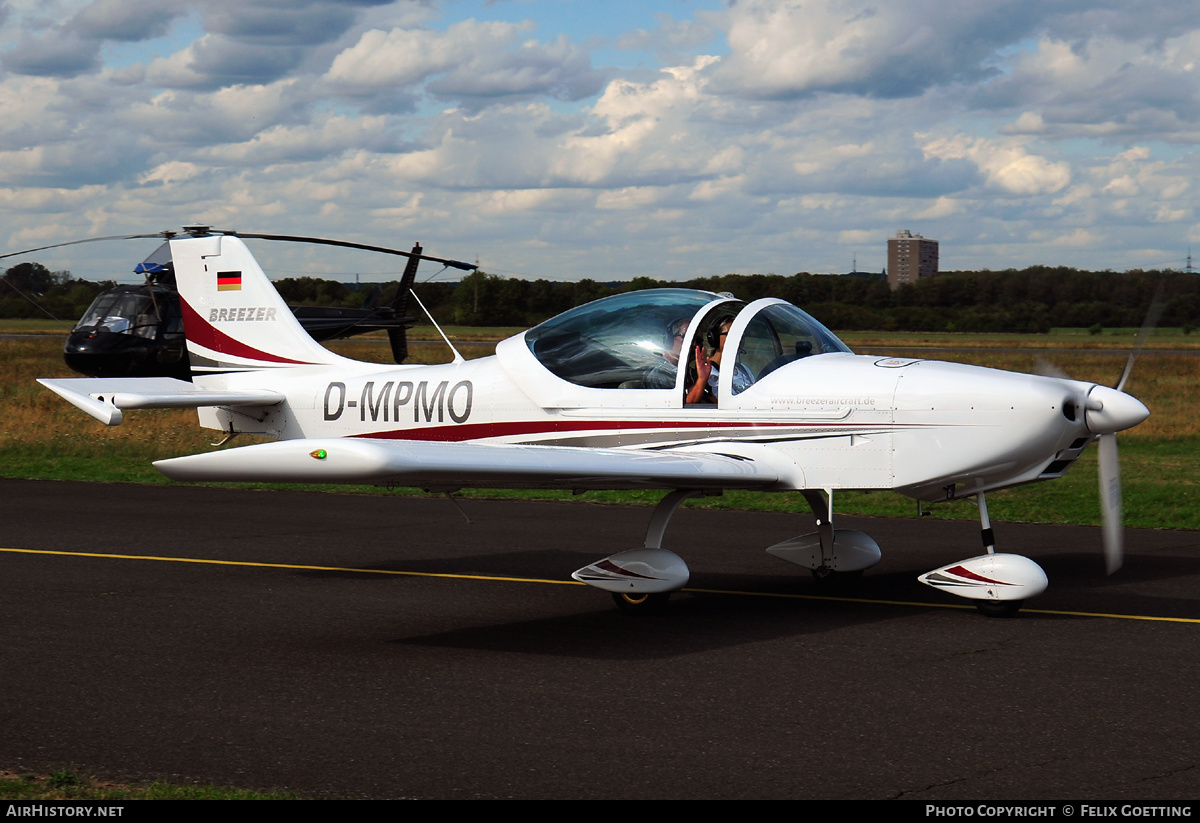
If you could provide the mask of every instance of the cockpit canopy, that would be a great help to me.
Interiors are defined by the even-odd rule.
[[[725,355],[724,366],[745,377],[735,384],[739,392],[784,364],[810,355],[851,351],[835,335],[802,310],[776,299],[761,300],[749,305],[725,295],[686,289],[653,289],[612,296],[575,308],[525,332],[524,341],[537,361],[552,374],[575,385],[589,388],[654,389],[681,389],[679,362],[687,363],[698,343],[706,346],[711,353],[719,344],[720,328],[729,323],[733,329],[744,328],[738,339],[725,342],[737,352],[736,360]],[[732,320],[747,312],[745,326]]]
[[[824,326],[799,308],[784,302],[775,302],[759,307],[758,302],[748,307],[749,320],[737,343],[735,373],[746,374],[752,378],[748,385],[733,384],[733,393],[737,394],[782,366],[805,357],[832,352],[850,353],[850,349]]]
[[[720,296],[707,292],[679,289],[657,289],[617,295],[592,302],[559,315],[527,331],[524,339],[537,360],[553,374],[574,384],[594,388],[674,388],[676,367],[692,317]],[[663,385],[648,385],[656,377],[655,372]]]

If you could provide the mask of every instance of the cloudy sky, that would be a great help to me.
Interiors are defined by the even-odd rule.
[[[420,239],[430,254],[474,260],[496,274],[557,279],[681,278],[727,272],[836,272],[884,268],[887,237],[904,228],[941,241],[942,269],[1019,267],[1039,263],[1117,270],[1183,265],[1190,244],[1200,249],[1200,4],[1136,0],[501,0],[0,0],[0,248],[9,251],[82,237],[154,231],[196,222],[247,231],[316,235],[405,248]],[[398,269],[389,259],[268,246],[258,256],[276,274],[372,275]],[[30,258],[94,279],[127,273],[155,243],[88,244]]]

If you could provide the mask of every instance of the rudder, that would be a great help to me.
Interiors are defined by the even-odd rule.
[[[170,241],[193,375],[301,365],[332,364],[344,359],[323,348],[307,334],[240,238],[226,235],[177,238]]]

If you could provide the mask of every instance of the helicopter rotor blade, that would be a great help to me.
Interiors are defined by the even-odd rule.
[[[279,235],[230,231],[213,230],[214,233],[244,238],[274,241],[299,242],[357,249],[412,258],[440,263],[447,266],[466,271],[473,271],[478,267],[474,264],[389,248],[358,243],[306,236]]]
[[[175,236],[175,232],[166,231],[150,234],[118,235],[88,238],[60,243],[8,253],[0,254],[0,259],[52,249],[81,244],[101,241],[156,238],[165,239]]]

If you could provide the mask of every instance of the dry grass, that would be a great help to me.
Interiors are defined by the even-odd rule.
[[[212,435],[196,428],[194,412],[183,410],[157,410],[138,414],[137,426],[106,427],[81,416],[81,412],[35,382],[38,377],[77,377],[62,361],[60,341],[46,338],[0,342],[0,356],[6,364],[5,377],[0,383],[0,444],[7,450],[14,445],[53,444],[67,454],[100,454],[123,450],[136,443],[135,452],[169,456],[204,448]]]

